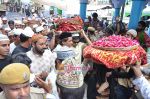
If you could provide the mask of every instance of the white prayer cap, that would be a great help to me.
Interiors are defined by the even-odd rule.
[[[14,29],[13,33],[14,31],[14,35],[16,35],[20,36],[21,33],[23,33],[23,29]]]
[[[27,23],[29,21],[25,19],[24,18],[23,23]]]
[[[29,16],[28,19],[30,22],[32,20]]]
[[[23,31],[23,33],[21,33],[28,37],[32,37],[34,34],[33,30],[29,27],[26,27]]]
[[[127,31],[127,34],[131,34],[134,38],[135,36],[136,38],[137,34],[136,30],[132,29],[131,29]]]
[[[45,29],[41,26],[40,26],[36,28],[36,33],[43,31]]]
[[[38,26],[39,25],[35,24],[34,23],[33,28],[37,28]]]
[[[13,36],[14,34],[14,30],[13,30],[9,32],[8,31],[8,36]]]
[[[79,33],[72,33],[72,37],[80,36],[79,35]]]
[[[0,41],[7,41],[8,40],[9,42],[9,39],[7,35],[1,34],[0,35]]]
[[[10,31],[12,30],[8,27],[3,30]]]
[[[20,20],[15,20],[15,24],[20,25],[22,24],[22,21]]]
[[[2,20],[7,20],[7,18],[5,17],[3,17]]]

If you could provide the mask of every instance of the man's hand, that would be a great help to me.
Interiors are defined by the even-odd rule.
[[[141,64],[141,62],[137,62],[135,66],[131,66],[131,68],[132,68],[134,72],[136,77],[141,77],[143,75],[140,68]]]
[[[85,38],[86,41],[90,46],[92,43],[88,37],[85,33],[83,29],[81,29],[80,36]]]
[[[50,30],[52,31],[53,36],[55,36],[55,30],[54,29]]]
[[[106,77],[110,77],[112,74],[112,72],[107,72],[106,75]]]
[[[52,86],[50,80],[48,80],[48,84],[40,78],[38,77],[35,78],[36,83],[48,93],[51,93],[52,89]]]
[[[109,83],[107,82],[105,82],[102,84],[101,85],[97,91],[99,91],[97,92],[101,94],[105,89],[107,89],[109,87]]]
[[[48,72],[43,71],[42,73],[38,75],[38,77],[44,80],[47,78],[48,74]]]
[[[84,30],[82,28],[80,32],[82,36],[86,35]]]

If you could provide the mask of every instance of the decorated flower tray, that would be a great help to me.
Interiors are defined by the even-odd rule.
[[[146,57],[146,53],[144,49],[140,46],[137,46],[137,48],[135,48],[132,50],[105,50],[98,49],[91,46],[88,46],[84,48],[83,53],[84,58],[88,58],[92,60],[97,63],[103,64],[108,68],[112,68],[112,69],[124,66],[126,65],[130,65],[134,64],[138,61],[142,61],[143,65],[144,64],[148,63],[145,61],[147,60]]]
[[[88,58],[92,60],[97,63],[103,64],[108,68],[113,68],[111,69],[122,67],[122,66],[135,64],[137,61],[141,61],[143,65],[147,63],[146,54],[145,50],[142,48],[136,40],[132,40],[131,38],[128,38],[124,36],[118,36],[112,35],[114,36],[104,37],[94,42],[90,45],[85,47],[83,51],[83,54],[84,58]]]
[[[139,45],[137,45],[139,44],[127,47],[102,47],[94,45],[92,45],[93,48],[97,48],[97,49],[111,51],[125,51],[132,50],[138,48]]]
[[[78,33],[82,30],[77,30],[75,31],[55,31],[56,33],[65,32],[74,33]]]

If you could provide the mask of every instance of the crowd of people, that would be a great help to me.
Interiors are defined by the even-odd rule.
[[[14,12],[19,13],[23,15],[28,16],[28,17],[34,15],[32,14],[37,14],[38,16],[43,17],[44,15],[44,9],[45,11],[44,5],[40,6],[33,5],[29,4],[25,4],[21,2],[20,3],[16,2],[12,3],[13,2],[10,2],[6,4],[6,8],[7,10],[5,11],[10,12]]]
[[[147,79],[150,73],[149,62],[150,64],[150,38],[146,32],[145,33],[146,24],[144,21],[140,21],[136,30],[132,29],[128,30],[127,26],[117,17],[115,22],[111,24],[98,20],[98,13],[93,13],[93,15],[84,20],[84,24],[83,29],[72,33],[68,32],[56,31],[55,18],[41,18],[31,17],[22,18],[22,20],[10,20],[3,16],[0,21],[0,75],[0,86],[1,88],[0,99],[66,99],[82,99],[86,96],[86,99],[143,99],[150,99],[150,85]],[[124,66],[120,68],[116,69],[109,69],[104,66],[104,64],[98,64],[91,60],[83,57],[83,50],[86,46],[99,39],[103,37],[111,36],[112,35],[120,35],[125,36],[138,41],[140,45],[144,48],[147,53],[147,64],[143,66],[141,62],[136,62],[138,63],[131,66]]]

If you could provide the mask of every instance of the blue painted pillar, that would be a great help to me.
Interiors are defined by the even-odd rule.
[[[139,21],[140,21],[141,16],[143,9],[144,8],[146,4],[146,0],[133,0],[132,5],[131,14],[130,15],[130,19],[128,27],[128,29],[136,29]]]
[[[80,0],[80,17],[84,20],[86,17],[86,12],[88,0]]]
[[[120,8],[115,8],[114,18],[115,16],[115,18],[120,16]]]
[[[111,0],[111,3],[114,8],[115,8],[115,12],[112,20],[113,20],[113,23],[115,21],[116,17],[120,16],[120,9],[125,2],[127,0]]]

